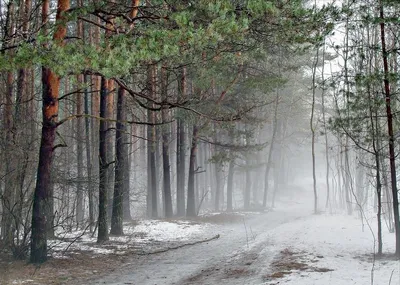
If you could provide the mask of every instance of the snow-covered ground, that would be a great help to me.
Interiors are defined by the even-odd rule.
[[[187,243],[203,239],[205,234],[214,226],[207,223],[197,223],[192,221],[182,220],[140,220],[134,223],[124,223],[124,236],[110,236],[110,241],[100,244],[96,244],[97,237],[86,230],[68,232],[64,233],[60,230],[57,235],[58,239],[50,240],[49,245],[53,257],[58,258],[68,258],[72,254],[79,254],[83,251],[87,253],[92,253],[94,258],[100,254],[104,255],[111,254],[124,254],[129,251],[135,253],[144,254]]]
[[[89,282],[86,284],[136,284],[140,285],[169,284],[183,285],[190,284],[227,284],[231,285],[240,284],[286,284],[290,285],[331,284],[337,285],[346,284],[400,284],[400,262],[389,258],[379,259],[374,258],[375,245],[374,237],[367,224],[362,226],[361,220],[353,216],[344,215],[312,214],[310,202],[302,202],[298,199],[286,199],[285,203],[280,205],[273,211],[260,214],[246,214],[241,222],[234,224],[211,226],[202,228],[205,237],[220,233],[220,238],[204,243],[148,256],[135,257],[121,269],[107,276]],[[394,235],[384,230],[384,252],[394,253]],[[376,227],[375,219],[371,218],[369,222],[373,231]]]
[[[82,284],[191,285],[217,284],[222,285],[271,285],[282,284],[295,285],[328,284],[337,285],[360,284],[383,285],[400,284],[400,261],[389,257],[395,248],[394,235],[383,226],[384,249],[385,257],[381,259],[375,258],[376,246],[376,218],[372,210],[367,212],[363,223],[356,213],[352,216],[337,213],[332,215],[325,213],[312,215],[312,198],[309,191],[299,190],[297,197],[290,195],[282,197],[273,211],[212,214],[193,220],[140,220],[135,223],[125,224],[123,237],[110,237],[110,241],[100,245],[96,243],[96,236],[92,236],[84,231],[65,234],[58,233],[61,238],[51,241],[52,255],[58,259],[74,263],[74,257],[84,253],[90,258],[109,256],[105,259],[112,261],[111,256],[124,254],[124,266],[101,271],[101,268],[93,268],[93,274],[87,274],[81,278],[66,278],[59,284]],[[14,280],[14,284],[51,284],[35,282],[40,279],[30,280]]]
[[[342,215],[330,215],[323,214],[306,217],[280,226],[271,233],[266,235],[269,239],[276,259],[282,256],[282,251],[287,250],[297,256],[298,260],[318,269],[293,270],[291,274],[284,274],[284,278],[274,279],[261,284],[286,284],[290,285],[331,284],[337,285],[360,284],[400,284],[400,261],[388,258],[378,259],[374,257],[376,242],[372,233],[366,224],[363,232],[361,220],[352,216]],[[384,248],[387,253],[394,253],[394,234],[384,231]],[[274,273],[274,266],[269,265],[264,272],[267,276]],[[260,253],[260,257],[271,254],[271,250],[267,249]],[[370,219],[371,226],[376,227],[375,221]],[[319,272],[318,268],[329,269],[325,272]]]

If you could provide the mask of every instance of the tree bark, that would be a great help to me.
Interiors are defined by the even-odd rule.
[[[98,231],[97,242],[100,243],[109,240],[108,229],[108,221],[107,217],[108,201],[108,191],[107,187],[108,183],[108,175],[107,171],[109,167],[109,163],[107,154],[108,150],[107,140],[106,135],[107,137],[107,98],[109,95],[108,80],[102,76],[101,81],[100,104],[100,116],[99,139],[99,202],[98,225]]]
[[[83,160],[84,153],[83,146],[83,132],[84,134],[82,118],[78,117],[76,120],[76,137],[77,155],[77,171],[76,194],[76,222],[78,227],[82,226],[84,221],[84,205],[83,174],[84,165]],[[75,98],[76,102],[76,114],[79,116],[83,114],[83,108],[82,93],[77,91]],[[77,38],[83,38],[83,25],[82,20],[78,20],[77,27]],[[83,75],[81,74],[77,76],[78,90],[82,87],[84,80]],[[83,0],[79,0],[77,4],[81,7],[83,6]]]
[[[30,261],[33,263],[40,263],[47,260],[47,239],[46,222],[49,217],[46,208],[49,199],[53,199],[50,197],[51,181],[51,169],[54,151],[55,132],[57,126],[58,106],[58,102],[60,79],[51,69],[42,66],[42,82],[43,86],[42,95],[43,105],[42,109],[43,119],[41,141],[39,155],[39,164],[37,172],[37,177],[33,204],[32,217],[31,250]],[[59,0],[57,5],[56,24],[56,29],[53,38],[57,44],[62,45],[67,32],[64,13],[69,9],[70,5],[69,0]],[[43,23],[47,22],[49,11],[49,1],[45,0],[42,5],[42,13]]]
[[[221,174],[222,167],[221,163],[218,162],[214,163],[214,165],[215,189],[215,190],[214,210],[219,212],[220,208],[220,202],[221,194],[223,194],[221,190],[222,179]]]
[[[274,145],[276,136],[277,126],[277,118],[279,102],[279,92],[277,89],[276,92],[275,105],[274,112],[273,129],[272,136],[269,149],[266,167],[264,179],[264,184],[263,205],[264,209],[267,205],[267,200],[269,185],[269,174],[272,162],[272,156],[274,149]]]
[[[148,174],[147,172],[148,180],[148,192],[147,198],[148,214],[153,218],[158,217],[158,199],[156,178],[156,134],[154,125],[147,125],[147,145],[148,159],[147,163],[148,167]],[[156,87],[155,76],[155,65],[150,65],[148,68],[148,90],[150,98],[155,98]],[[155,116],[154,111],[148,110],[148,119],[150,123],[155,124]],[[149,105],[152,106],[152,104]]]
[[[197,215],[196,211],[195,200],[195,184],[194,186],[195,178],[195,166],[196,160],[198,133],[198,128],[195,124],[193,127],[192,136],[192,143],[190,153],[189,169],[188,180],[188,184],[187,201],[186,216],[191,217],[193,217]]]
[[[176,160],[177,168],[176,166],[177,172],[177,216],[185,216],[185,174],[186,170],[185,161],[185,155],[186,144],[185,135],[185,126],[184,122],[182,118],[178,117],[177,120],[177,153]],[[179,73],[178,84],[178,90],[179,98],[177,99],[182,99],[186,98],[186,69],[182,68],[181,72]]]
[[[311,139],[311,148],[312,170],[313,183],[314,203],[314,214],[317,214],[318,210],[318,198],[316,178],[316,169],[315,146],[315,129],[314,120],[315,112],[316,90],[316,76],[317,68],[319,60],[319,49],[317,46],[317,49],[315,59],[313,63],[312,70],[312,99],[310,123]]]
[[[16,202],[16,176],[15,174],[18,170],[13,166],[19,163],[15,159],[15,150],[14,146],[15,142],[15,137],[14,132],[16,120],[13,117],[13,100],[14,94],[13,90],[14,82],[14,73],[8,70],[5,74],[6,79],[4,107],[3,112],[3,125],[5,137],[4,142],[4,151],[3,155],[4,163],[4,194],[0,196],[3,211],[1,225],[1,237],[6,245],[11,245],[13,241],[13,231],[14,225],[13,221],[16,214],[14,211],[14,207]],[[7,10],[5,22],[5,38],[9,41],[9,45],[13,45],[14,24],[15,18],[15,3],[11,0],[7,5]]]
[[[232,211],[233,209],[233,186],[234,170],[234,166],[235,160],[233,159],[231,159],[229,163],[228,171],[227,186],[227,211]]]
[[[77,134],[76,138],[77,148],[77,171],[76,194],[76,222],[78,227],[81,227],[84,221],[84,205],[83,186],[82,181],[83,183],[83,143],[81,135],[83,132],[82,123],[79,117],[76,122],[76,126]],[[77,96],[77,114],[82,114],[82,109],[81,96]]]
[[[382,0],[379,1],[380,19],[381,40],[382,50],[382,54],[384,70],[384,86],[386,109],[388,131],[389,143],[389,157],[390,163],[391,185],[392,190],[394,221],[395,225],[396,245],[396,256],[400,256],[400,231],[399,208],[398,195],[397,184],[395,156],[394,143],[393,120],[393,116],[391,108],[391,94],[389,78],[388,54],[386,49],[385,28],[385,23],[384,10]]]
[[[164,201],[164,210],[166,218],[172,217],[173,213],[171,191],[170,165],[169,150],[169,141],[170,125],[168,124],[163,126],[162,133],[162,145],[163,167],[163,179]],[[161,70],[161,96],[163,101],[168,99],[167,89],[168,79],[167,69],[163,66]],[[167,124],[168,118],[168,110],[164,109],[162,111],[162,122]]]
[[[123,234],[123,202],[124,192],[129,190],[125,188],[127,184],[125,180],[130,178],[126,176],[126,170],[128,167],[128,160],[129,156],[128,147],[126,136],[127,128],[126,130],[125,91],[121,86],[118,90],[117,117],[116,130],[116,151],[115,173],[114,190],[112,214],[110,235],[111,234],[119,236]]]
[[[107,154],[107,162],[110,163],[113,161],[115,156],[114,151],[114,141],[113,137],[114,126],[114,122],[110,121],[106,121],[107,128],[106,137],[107,151],[106,156]],[[114,178],[114,170],[112,166],[107,168],[107,184],[106,188],[108,193],[108,199],[109,201],[107,211],[108,211],[107,216],[109,219],[112,215],[113,197],[113,187],[115,179]],[[107,97],[107,113],[106,117],[110,119],[114,119],[114,95],[115,91],[114,90],[115,86],[114,81],[109,79],[107,83],[108,94]]]
[[[94,218],[94,192],[92,180],[92,175],[93,171],[91,150],[90,137],[90,120],[88,115],[90,115],[89,108],[89,93],[87,87],[85,87],[84,109],[85,115],[86,115],[85,120],[85,135],[86,157],[87,179],[88,202],[89,212],[89,222],[90,232],[93,232]],[[88,84],[88,75],[84,75],[84,80],[85,86]]]
[[[129,147],[127,145],[128,153],[129,151],[128,158],[127,168],[125,170],[124,168],[126,180],[124,180],[125,186],[124,184],[124,189],[126,189],[123,194],[123,217],[124,221],[132,221],[131,210],[130,208],[131,206],[130,196],[131,198],[130,182],[131,176],[132,162],[133,160],[136,164],[138,162],[135,158],[134,152],[136,152],[135,146],[132,139],[135,134],[136,127],[132,124],[130,127],[129,137],[127,140]],[[134,170],[134,175],[136,174],[136,170]],[[136,181],[136,179],[133,180]]]

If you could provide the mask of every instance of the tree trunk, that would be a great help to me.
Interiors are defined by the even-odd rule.
[[[107,216],[110,219],[112,215],[113,199],[114,173],[114,169],[115,165],[110,165],[107,169],[107,185],[106,187],[108,195],[108,199],[109,201],[107,211],[108,211]],[[107,129],[106,136],[107,152],[106,154],[107,158],[107,162],[110,163],[113,161],[115,156],[114,151],[114,138],[113,134],[114,128],[114,122],[110,121],[106,121]],[[107,100],[107,113],[106,117],[113,120],[114,114],[114,88],[115,88],[113,80],[107,80],[107,87],[108,91]]]
[[[3,157],[5,166],[4,181],[4,194],[0,196],[3,211],[2,215],[1,230],[1,237],[6,245],[11,245],[13,241],[12,235],[14,226],[13,220],[15,215],[14,208],[16,201],[16,186],[15,188],[16,180],[15,172],[18,171],[14,166],[19,163],[15,159],[15,150],[14,146],[15,142],[15,136],[14,134],[15,124],[13,116],[13,100],[14,94],[13,90],[14,82],[14,74],[11,70],[5,73],[6,81],[5,96],[3,114],[3,126],[5,135],[4,144],[4,150]],[[9,41],[9,45],[13,45],[13,41],[12,38],[14,33],[15,7],[15,3],[11,0],[7,5],[7,10],[5,28],[5,38]]]
[[[272,156],[274,149],[274,145],[276,136],[277,126],[277,118],[279,102],[279,92],[277,89],[276,91],[275,106],[274,110],[274,114],[273,127],[272,136],[269,149],[266,167],[264,179],[264,186],[263,205],[264,209],[267,205],[267,200],[269,184],[269,174],[272,162]]]
[[[325,150],[326,170],[325,181],[327,189],[327,193],[326,197],[325,208],[328,208],[328,206],[333,207],[330,203],[330,170],[329,151],[328,132],[326,116],[325,97],[325,88],[322,88],[321,98],[322,112],[322,117],[324,133],[325,146]],[[322,65],[321,74],[321,82],[325,82],[324,64]],[[324,40],[323,53],[322,60],[323,64],[325,61],[325,38]]]
[[[21,231],[26,231],[25,222],[25,214],[24,210],[27,196],[28,196],[26,182],[28,181],[31,167],[31,161],[32,149],[35,144],[30,139],[30,131],[28,126],[32,123],[32,114],[28,106],[31,100],[31,94],[29,94],[28,83],[28,78],[32,72],[32,69],[24,68],[18,69],[17,78],[17,83],[15,103],[14,129],[17,132],[14,133],[15,143],[20,149],[19,153],[14,153],[15,165],[20,166],[16,169],[15,198],[15,202],[14,225],[16,233],[14,242],[19,243],[21,235]],[[26,0],[24,1],[20,1],[19,12],[22,28],[22,33],[25,35],[23,39],[27,39],[30,25],[30,21],[29,17],[32,5],[31,0]]]
[[[148,196],[147,194],[148,200],[148,214],[150,214],[152,218],[158,217],[158,201],[156,177],[156,134],[154,125],[147,125],[147,139],[148,165]],[[151,64],[148,68],[148,88],[149,98],[155,98],[156,86],[155,70],[156,66]],[[154,111],[148,110],[148,119],[150,123],[155,124],[155,116]],[[150,103],[150,108],[152,105]]]
[[[117,117],[116,130],[116,151],[115,173],[114,190],[112,214],[110,235],[111,234],[119,236],[123,234],[123,193],[129,190],[124,187],[128,184],[124,181],[130,178],[125,176],[128,165],[129,152],[128,151],[126,122],[125,99],[125,91],[121,86],[118,90]]]
[[[234,170],[234,166],[235,160],[233,159],[231,159],[229,163],[228,171],[227,186],[227,211],[232,211],[233,209],[233,186]]]
[[[76,219],[77,227],[83,226],[84,218],[84,209],[83,176],[83,168],[84,170],[83,161],[84,152],[83,147],[83,120],[79,117],[76,120],[76,133],[77,155],[77,172],[76,195]],[[78,91],[75,96],[76,104],[76,113],[78,116],[83,115],[83,111],[82,92]],[[82,20],[78,20],[77,27],[77,38],[83,38],[83,25]],[[78,90],[81,89],[84,81],[83,75],[77,75]],[[77,4],[82,7],[83,5],[83,0],[79,0]]]
[[[196,211],[195,200],[195,187],[194,183],[195,175],[195,166],[196,160],[198,133],[198,128],[195,124],[193,127],[192,137],[192,141],[190,153],[189,170],[188,184],[187,201],[186,216],[191,217],[193,217],[197,215]]]
[[[316,175],[315,142],[315,129],[316,127],[314,121],[315,112],[316,90],[316,76],[317,68],[319,60],[319,49],[317,46],[317,49],[315,59],[312,68],[312,96],[311,115],[310,120],[311,142],[311,148],[312,170],[313,183],[314,203],[314,214],[317,214],[318,210],[318,198],[316,180]]]
[[[128,161],[127,165],[128,165],[126,169],[124,169],[126,178],[124,181],[125,184],[124,187],[125,190],[123,194],[123,217],[124,221],[130,221],[132,220],[131,211],[130,206],[131,208],[130,195],[131,197],[130,183],[132,164],[132,160],[136,162],[135,158],[134,153],[136,150],[134,147],[133,138],[136,128],[137,127],[132,124],[130,127],[129,138],[127,141],[128,145],[129,143],[129,149],[127,145],[127,147],[129,152],[128,157]],[[134,170],[134,175],[136,175],[136,170]],[[136,181],[136,179],[133,180]]]
[[[185,173],[186,169],[185,162],[185,151],[186,147],[185,132],[185,127],[183,119],[178,117],[177,122],[177,157],[176,155],[177,163],[177,193],[177,216],[185,216]],[[178,80],[178,90],[179,98],[177,99],[182,99],[186,98],[186,69],[182,67]]]
[[[380,15],[380,22],[381,38],[382,52],[384,71],[384,86],[385,96],[386,110],[388,131],[389,143],[390,175],[391,173],[391,185],[392,191],[394,220],[395,224],[396,246],[396,255],[400,257],[400,231],[399,208],[397,184],[395,157],[394,143],[393,120],[393,116],[391,108],[391,93],[390,88],[389,77],[388,54],[386,49],[385,30],[385,22],[383,6],[382,0],[379,1]]]
[[[13,163],[13,152],[12,148],[13,144],[13,116],[12,112],[13,104],[13,72],[7,72],[7,78],[6,97],[4,111],[4,119],[3,125],[5,130],[4,163],[5,161],[4,193],[1,197],[2,205],[2,214],[1,235],[5,244],[9,245],[12,241],[13,214],[14,215],[13,209],[15,204],[15,179]]]
[[[277,120],[276,125],[276,137],[277,138],[273,139],[278,141],[278,143],[274,144],[274,150],[272,154],[273,158],[272,158],[274,166],[273,169],[273,176],[274,186],[272,192],[272,196],[271,207],[273,208],[275,207],[276,195],[278,191],[279,185],[279,181],[281,165],[282,153],[282,148],[281,143],[283,135],[282,132],[282,122],[281,120]]]
[[[100,103],[100,116],[99,139],[99,202],[98,225],[98,231],[97,242],[100,243],[109,240],[108,229],[108,220],[107,216],[108,204],[108,191],[107,187],[108,183],[108,173],[109,163],[107,154],[108,150],[107,139],[107,112],[107,98],[109,95],[110,91],[108,88],[108,80],[102,76],[101,80]]]
[[[37,172],[37,177],[33,203],[31,232],[31,250],[30,261],[33,263],[40,263],[47,260],[47,239],[46,222],[48,218],[46,207],[49,199],[53,199],[50,197],[51,179],[51,169],[54,151],[55,132],[57,127],[58,105],[59,88],[60,84],[60,79],[50,68],[42,67],[42,82],[43,86],[42,95],[43,105],[42,109],[43,119],[41,141],[39,155],[39,164]],[[56,29],[53,38],[58,44],[62,45],[67,32],[64,14],[69,8],[70,5],[69,0],[59,0],[57,5],[56,24],[55,22]],[[45,0],[42,4],[42,13],[43,23],[46,23],[49,12],[49,1]]]
[[[163,181],[164,203],[164,209],[165,217],[168,218],[172,217],[173,213],[171,191],[170,165],[169,150],[169,141],[170,125],[168,124],[163,126],[162,133],[162,139],[163,173]],[[168,99],[167,89],[168,79],[167,69],[163,66],[161,70],[161,96],[163,101]],[[167,124],[168,118],[168,110],[164,109],[162,111],[162,122]]]
[[[246,158],[246,168],[245,172],[244,199],[244,209],[246,210],[250,209],[250,204],[251,186],[251,175],[250,166],[250,162],[249,158]]]
[[[89,222],[90,232],[93,232],[94,218],[94,192],[92,180],[92,158],[91,154],[90,133],[90,120],[88,116],[90,115],[89,108],[89,93],[87,87],[85,87],[85,98],[84,104],[85,120],[85,135],[86,157],[87,179],[87,183],[89,214]],[[85,86],[88,84],[88,75],[84,75],[84,80]]]
[[[217,162],[215,162],[214,165],[214,169],[215,169],[214,173],[215,181],[215,192],[214,209],[215,211],[219,211],[220,209],[221,191],[222,173],[222,167],[221,163]]]
[[[92,85],[91,112],[94,117],[98,117],[100,113],[101,84],[101,76],[91,76]],[[93,177],[92,181],[93,185],[100,185],[100,177],[97,175],[100,173],[99,156],[99,147],[92,147],[92,169]],[[91,120],[92,124],[92,129],[91,136],[92,146],[99,146],[100,142],[99,135],[100,124],[100,120]],[[93,41],[94,45],[100,45],[100,29],[99,27],[101,23],[99,17],[97,17],[94,19],[99,26],[95,26],[93,29]],[[98,198],[97,192],[93,191],[93,197],[96,205]],[[93,213],[94,217],[98,216],[98,208],[93,207]]]
[[[372,134],[372,144],[374,153],[375,165],[376,190],[377,204],[377,230],[378,239],[377,237],[378,247],[378,254],[381,255],[382,253],[382,228],[381,217],[382,209],[381,192],[382,187],[381,180],[380,145],[380,141],[381,137],[379,135],[380,131],[379,122],[379,118],[377,108],[370,103],[369,105],[370,127]],[[369,102],[374,102],[377,101],[371,98],[371,92],[369,84],[367,86],[367,93],[370,98]]]
[[[77,154],[77,171],[76,194],[76,222],[78,227],[82,225],[84,218],[84,207],[83,184],[83,141],[82,137],[83,131],[83,127],[81,118],[77,118],[76,123],[76,132]],[[82,101],[82,97],[80,91],[76,95],[77,112],[76,110],[77,115],[83,115]],[[78,79],[79,86],[83,83],[83,78],[79,74]]]

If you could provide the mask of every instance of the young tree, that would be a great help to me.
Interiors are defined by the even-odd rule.
[[[382,54],[384,77],[383,84],[384,82],[384,92],[386,109],[387,123],[389,143],[389,150],[390,172],[393,203],[394,220],[396,239],[396,255],[400,257],[400,228],[399,205],[398,198],[397,181],[394,142],[393,120],[393,116],[391,102],[391,95],[389,77],[388,54],[386,47],[385,17],[384,12],[384,8],[383,1],[379,0],[379,6],[380,28],[381,34],[380,34],[382,50]]]

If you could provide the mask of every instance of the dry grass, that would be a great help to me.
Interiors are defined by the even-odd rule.
[[[1,257],[0,268],[0,285],[15,284],[33,284],[37,285],[74,284],[80,284],[89,278],[113,271],[127,260],[127,255],[103,255],[95,256],[91,253],[82,252],[79,254],[70,254],[68,258],[62,259],[51,259],[47,262],[39,266],[30,264],[25,261],[12,261],[3,256]]]
[[[310,272],[319,272],[323,273],[333,271],[332,269],[320,267],[312,266],[307,263],[311,263],[313,264],[318,263],[319,259],[323,258],[323,256],[319,255],[316,256],[318,259],[310,258],[306,252],[297,252],[285,247],[279,254],[271,264],[271,274],[264,276],[264,279],[269,281],[271,280],[280,279],[286,276],[295,272],[301,272],[305,271]]]

